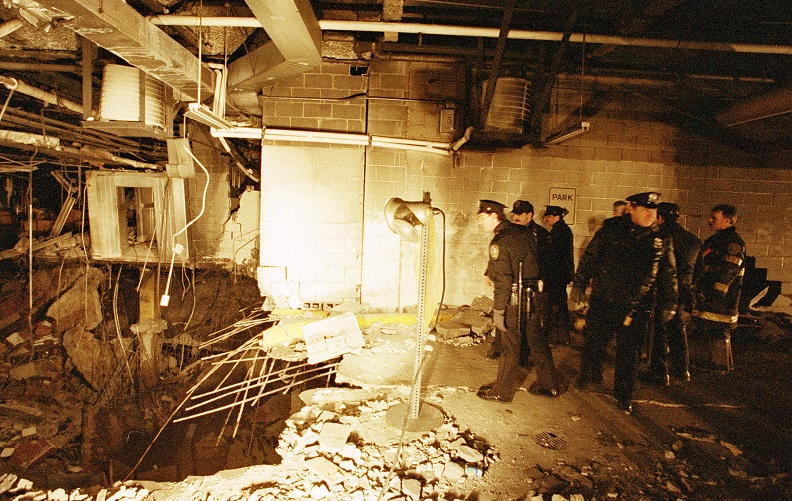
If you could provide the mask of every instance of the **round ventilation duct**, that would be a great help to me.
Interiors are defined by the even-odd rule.
[[[104,67],[100,104],[100,121],[111,121],[136,122],[147,127],[165,130],[164,84],[148,75],[138,68],[113,64],[109,64]]]

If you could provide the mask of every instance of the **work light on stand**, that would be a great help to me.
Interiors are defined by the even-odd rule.
[[[384,211],[386,223],[390,229],[404,240],[413,243],[420,243],[420,263],[418,301],[418,315],[416,329],[416,347],[414,371],[409,403],[396,404],[387,411],[386,418],[390,425],[400,428],[403,426],[407,431],[428,431],[442,425],[444,417],[443,412],[439,407],[421,402],[421,374],[423,366],[425,345],[428,338],[428,329],[426,320],[427,286],[427,275],[429,256],[429,235],[433,213],[429,193],[425,191],[423,202],[405,201],[399,198],[392,198],[386,203]]]

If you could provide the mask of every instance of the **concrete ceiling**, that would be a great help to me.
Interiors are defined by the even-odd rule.
[[[166,84],[173,97],[175,118],[185,102],[197,100],[199,79],[201,100],[206,101],[215,90],[214,75],[207,63],[228,64],[229,102],[246,114],[257,115],[256,92],[278,79],[317,67],[323,58],[365,67],[373,58],[450,59],[487,73],[518,72],[533,80],[533,89],[540,91],[559,74],[579,74],[584,70],[587,77],[654,83],[636,90],[662,102],[677,124],[754,153],[787,151],[792,143],[792,63],[792,11],[782,2],[724,0],[600,0],[589,2],[557,1],[481,0],[474,2],[439,0],[260,0],[200,1],[132,0],[7,0],[0,11],[0,73],[79,104],[99,90],[101,63],[118,62],[133,65]],[[508,37],[497,39],[504,22],[508,18]],[[88,57],[90,43],[98,47],[95,60]],[[76,125],[75,117],[68,115],[58,118]],[[670,91],[657,95],[657,82]]]

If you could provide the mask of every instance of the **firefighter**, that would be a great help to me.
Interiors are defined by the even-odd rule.
[[[739,300],[745,269],[746,246],[743,240],[736,230],[737,210],[733,205],[719,204],[712,208],[708,223],[710,228],[716,232],[704,241],[693,275],[693,312],[694,330],[697,335],[711,341],[719,340],[726,345],[725,359],[712,350],[713,359],[711,361],[718,369],[729,370],[733,368],[731,357],[731,332],[737,326]]]

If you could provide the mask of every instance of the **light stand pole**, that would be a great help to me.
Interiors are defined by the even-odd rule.
[[[418,293],[418,306],[416,330],[416,348],[412,386],[408,403],[400,403],[387,410],[386,419],[393,427],[403,427],[408,431],[428,431],[440,426],[444,419],[443,411],[435,406],[421,402],[422,375],[425,345],[428,338],[426,315],[428,263],[429,259],[429,236],[432,213],[431,200],[428,192],[424,192],[423,202],[407,202],[393,197],[385,207],[386,221],[390,228],[409,241],[415,241],[415,226],[420,225],[420,251]],[[393,222],[408,222],[412,231],[405,231],[407,227]]]

